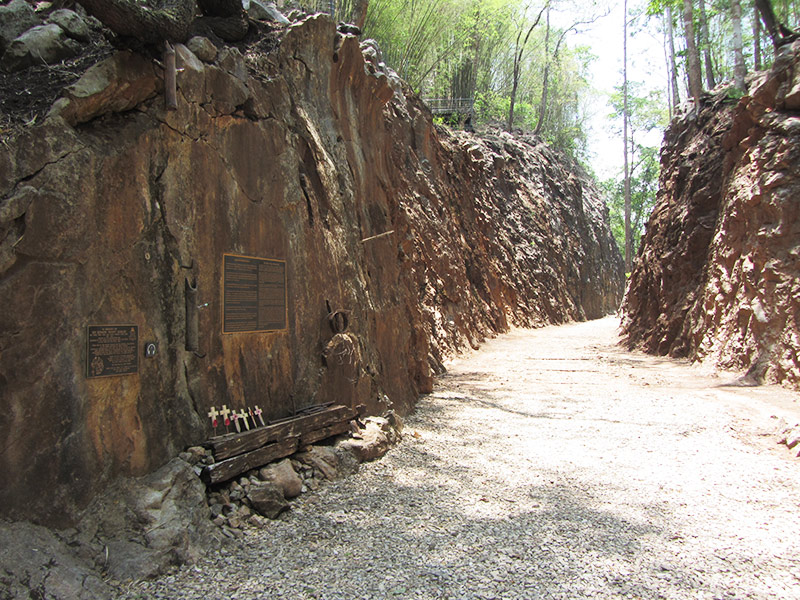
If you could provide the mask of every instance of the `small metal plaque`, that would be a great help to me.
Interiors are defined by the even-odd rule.
[[[87,330],[87,378],[115,376],[138,373],[138,325],[88,325]]]
[[[223,333],[238,333],[275,331],[287,329],[287,308],[286,261],[280,260],[225,254],[223,260]]]

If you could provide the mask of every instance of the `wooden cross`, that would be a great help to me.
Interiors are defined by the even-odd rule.
[[[254,413],[258,418],[259,421],[262,426],[265,426],[265,422],[262,416],[261,416],[263,411],[259,407],[258,405],[255,405],[255,408]]]
[[[250,424],[247,417],[248,417],[247,412],[244,411],[246,410],[242,410],[239,415],[239,416],[243,423],[246,430],[250,431]]]
[[[230,421],[229,416],[231,412],[224,403],[223,405],[220,414],[224,419],[224,424],[226,428],[226,433],[228,433],[228,426],[230,425]]]
[[[212,426],[214,430],[214,434],[216,437],[216,432],[218,424],[217,418],[220,413],[216,409],[216,408],[212,406],[210,412],[209,410],[208,416],[212,422]]]
[[[237,432],[241,433],[241,428],[240,424],[238,420],[239,418],[239,414],[235,411],[233,411],[231,415],[232,418]]]

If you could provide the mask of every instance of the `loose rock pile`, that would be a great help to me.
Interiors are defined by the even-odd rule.
[[[59,9],[44,15],[37,13],[26,0],[13,0],[7,5],[0,7],[0,68],[7,72],[18,71],[34,65],[45,64],[56,64],[63,60],[77,56],[82,50],[82,46],[101,30],[102,26],[98,20],[90,16],[78,4],[75,10]]]
[[[251,471],[233,481],[206,488],[199,477],[202,466],[215,462],[211,450],[201,447],[191,447],[160,469],[145,477],[120,480],[114,488],[94,501],[75,528],[56,532],[24,522],[0,524],[0,564],[1,582],[13,597],[45,597],[60,600],[108,598],[112,595],[106,579],[118,582],[135,581],[156,577],[174,565],[193,563],[211,547],[219,545],[225,538],[239,539],[247,527],[263,528],[291,506],[289,500],[320,488],[325,482],[357,472],[360,462],[380,457],[401,438],[402,420],[390,412],[384,417],[366,417],[349,436],[340,436],[333,444],[306,446],[292,456]]]
[[[401,439],[402,420],[391,410],[385,417],[368,417],[361,421],[354,421],[353,432],[347,436],[341,436],[331,445],[308,445],[291,456],[247,472],[242,476],[221,484],[209,486],[207,494],[212,522],[228,537],[240,537],[246,527],[264,528],[290,506],[290,500],[310,491],[316,491],[323,483],[355,473],[360,463],[376,459],[384,455],[390,447]],[[201,447],[193,447],[181,454],[181,458],[193,466],[199,475],[203,466],[214,464],[212,450]]]

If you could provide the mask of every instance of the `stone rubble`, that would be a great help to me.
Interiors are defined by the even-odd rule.
[[[246,530],[269,528],[271,522],[295,505],[290,500],[322,489],[326,483],[354,474],[362,461],[380,458],[389,448],[388,444],[358,455],[345,444],[347,436],[339,436],[334,445],[310,445],[290,457],[251,471],[235,480],[206,489],[199,479],[201,467],[214,462],[211,450],[198,446],[189,448],[161,469],[145,477],[123,480],[95,500],[75,528],[54,532],[43,527],[22,522],[0,523],[0,545],[6,550],[0,557],[0,584],[13,593],[13,598],[24,598],[38,593],[51,600],[98,600],[112,597],[111,585],[154,578],[162,575],[171,567],[182,564],[193,564],[209,551],[224,551],[225,544],[242,538]],[[394,445],[401,440],[400,419],[390,413],[388,418],[368,417],[359,441],[365,444],[379,431]],[[30,547],[30,539],[36,540],[34,548]]]
[[[361,463],[378,459],[385,455],[389,448],[402,440],[402,420],[392,410],[384,417],[365,417],[362,427],[357,427],[351,436],[339,436],[334,445],[312,445],[301,449],[290,457],[253,470],[232,481],[208,488],[208,503],[212,520],[229,538],[241,535],[238,531],[248,526],[264,527],[269,519],[275,519],[284,511],[291,508],[290,500],[308,492],[318,490],[322,484],[356,473]],[[196,447],[188,450],[183,456],[195,465],[214,463],[211,451]]]

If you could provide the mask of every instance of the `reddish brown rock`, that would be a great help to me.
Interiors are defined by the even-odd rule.
[[[662,171],[658,203],[651,217],[625,299],[623,328],[629,344],[651,352],[711,361],[722,367],[746,371],[744,383],[781,382],[794,387],[800,386],[800,213],[796,199],[800,193],[800,119],[793,114],[797,96],[797,78],[794,73],[800,71],[800,44],[784,47],[772,70],[753,79],[749,95],[737,102],[728,100],[724,92],[706,103],[696,124],[689,116],[674,122],[667,132],[662,153]]]
[[[410,411],[420,392],[428,391],[446,356],[514,325],[533,326],[601,316],[615,309],[620,296],[621,267],[598,193],[585,177],[540,143],[500,134],[488,139],[436,130],[418,98],[395,91],[385,73],[368,71],[355,37],[337,38],[335,24],[320,15],[289,26],[279,47],[251,74],[238,50],[222,49],[213,65],[198,61],[187,48],[179,47],[179,110],[166,112],[151,75],[121,56],[114,59],[116,76],[96,94],[78,95],[78,83],[58,107],[74,126],[57,117],[0,147],[0,386],[3,390],[0,423],[4,436],[0,465],[2,515],[61,525],[75,519],[93,496],[117,476],[145,474],[212,434],[209,407],[262,406],[265,419],[280,418],[319,402],[343,400],[381,414],[390,403],[399,414]],[[225,252],[287,261],[288,328],[272,333],[222,334],[222,265]],[[136,375],[86,378],[86,327],[90,324],[138,324],[139,366]],[[334,310],[348,314],[347,331],[335,331],[328,316]],[[144,342],[157,344],[155,357],[144,357]]]

